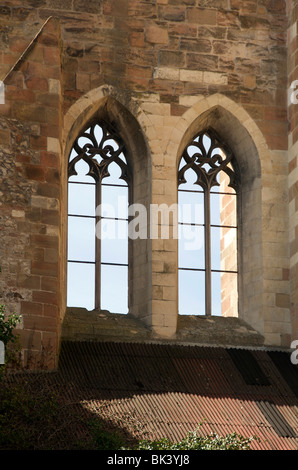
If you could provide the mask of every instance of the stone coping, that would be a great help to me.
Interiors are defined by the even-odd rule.
[[[152,330],[138,319],[129,314],[123,314],[111,313],[105,310],[95,310],[91,311],[81,308],[67,308],[62,327],[61,341],[134,341],[141,342],[154,341],[166,343],[198,344],[231,346],[260,347],[264,346],[264,337],[256,331],[241,319],[229,317],[213,317],[182,315],[178,315],[177,332],[172,338],[163,338],[154,334]]]

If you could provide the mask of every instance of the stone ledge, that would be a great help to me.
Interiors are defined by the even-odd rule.
[[[237,318],[232,318],[179,315],[178,317],[177,332],[173,338],[166,339],[156,335],[145,325],[139,320],[130,315],[116,314],[112,314],[107,311],[101,311],[97,310],[91,311],[81,308],[68,308],[63,322],[61,340],[64,341],[128,341],[139,342],[156,341],[166,343],[178,343],[199,344],[223,346],[263,347],[265,338],[256,331],[245,322]]]
[[[215,316],[211,317],[201,316],[185,316],[179,315],[177,329],[176,340],[180,342],[184,341],[192,343],[195,342],[199,342],[205,344],[232,346],[264,346],[264,337],[241,319],[233,317],[221,317]]]
[[[66,312],[62,326],[61,339],[69,341],[118,341],[127,341],[148,339],[152,332],[137,319],[130,315],[118,314],[112,314],[105,310],[97,310],[89,311],[83,308],[68,308]]]

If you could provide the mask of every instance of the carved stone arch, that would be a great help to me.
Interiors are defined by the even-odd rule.
[[[61,251],[64,265],[62,271],[64,277],[63,282],[64,288],[63,299],[64,311],[66,311],[66,288],[67,284],[66,273],[67,231],[67,173],[68,159],[73,145],[77,137],[91,124],[95,122],[106,122],[125,145],[125,154],[132,178],[130,190],[130,204],[142,204],[149,208],[150,202],[150,186],[147,182],[151,180],[150,151],[146,137],[137,119],[127,107],[112,96],[113,91],[112,87],[105,86],[92,91],[77,101],[67,112],[64,119],[63,153],[64,157],[62,164],[62,188],[63,194],[61,212],[63,232]],[[145,317],[149,315],[151,278],[146,261],[150,240],[144,239],[136,239],[133,244],[129,242],[129,313],[137,317]],[[139,252],[138,256],[133,255],[135,251]]]
[[[264,335],[264,289],[263,270],[264,258],[263,235],[263,206],[264,172],[271,173],[271,158],[265,139],[255,122],[242,107],[229,99],[217,94],[207,98],[199,98],[191,108],[185,112],[173,130],[168,146],[168,156],[171,154],[177,168],[184,148],[189,144],[196,134],[209,128],[213,129],[222,141],[228,145],[236,158],[241,184],[238,206],[239,248],[239,301],[238,316],[249,324],[260,333]]]
[[[239,154],[238,160],[240,160],[240,153],[244,157],[244,150],[248,147],[249,153],[253,150],[255,164],[257,165],[256,172],[261,176],[264,168],[268,168],[268,160],[270,163],[269,150],[265,138],[257,125],[244,108],[230,99],[220,94],[215,94],[207,98],[200,97],[190,109],[185,112],[173,130],[170,140],[172,140],[172,136],[176,135],[175,141],[178,142],[177,149],[175,154],[178,161],[183,148],[199,127],[203,128],[212,125],[220,136],[225,140],[229,140],[229,146],[236,155],[238,147],[243,149]],[[250,157],[246,154],[246,158],[251,163]],[[245,158],[242,157],[244,163]]]

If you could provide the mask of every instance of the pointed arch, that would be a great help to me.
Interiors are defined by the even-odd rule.
[[[265,170],[270,172],[270,153],[264,137],[255,122],[241,106],[218,93],[207,98],[199,97],[196,103],[183,114],[173,130],[167,146],[168,156],[172,155],[177,169],[183,151],[195,136],[207,129],[213,129],[223,143],[227,144],[236,159],[240,181],[240,186],[238,208],[238,255],[239,277],[238,287],[239,297],[238,316],[252,326],[263,335],[264,333],[264,320],[263,303],[264,287],[262,279],[263,265],[263,241],[262,198],[263,174]]]
[[[66,260],[67,254],[67,173],[68,161],[71,150],[78,136],[86,129],[96,123],[106,123],[108,128],[113,129],[113,133],[119,137],[125,148],[125,155],[127,162],[128,173],[123,176],[129,182],[130,204],[137,204],[141,202],[145,206],[150,204],[150,188],[147,183],[150,179],[150,151],[145,136],[137,119],[128,108],[114,97],[112,87],[104,86],[96,90],[93,90],[75,103],[68,111],[65,116],[64,123],[63,148],[62,176],[63,206],[61,211],[63,232],[62,259]],[[129,270],[128,280],[129,290],[128,304],[130,313],[137,317],[146,316],[150,297],[150,273],[146,266],[147,239],[137,239],[133,244],[129,242],[128,258]],[[66,294],[67,280],[65,275],[64,284],[65,288],[63,301],[66,309]],[[63,273],[66,273],[66,261],[65,262]],[[136,249],[138,256],[133,255]],[[94,168],[95,174],[99,168]]]
[[[242,159],[245,164],[245,151],[254,152],[254,173],[261,175],[265,166],[268,162],[269,152],[268,146],[266,140],[258,126],[248,113],[242,106],[230,99],[220,94],[215,94],[207,98],[199,97],[197,102],[182,115],[181,118],[173,130],[169,141],[179,142],[175,153],[177,160],[185,146],[193,134],[199,128],[212,126],[222,138],[228,139],[230,148],[239,155],[238,160]]]

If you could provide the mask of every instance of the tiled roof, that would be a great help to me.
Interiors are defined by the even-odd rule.
[[[254,435],[259,437],[260,441],[253,441],[251,449],[266,449],[298,450],[298,366],[291,364],[289,352],[207,346],[126,342],[72,342],[64,341],[61,347],[59,371],[65,382],[72,385],[70,393],[82,398],[85,408],[94,413],[99,412],[104,416],[119,423],[126,423],[128,432],[137,436],[156,439],[166,437],[174,441],[179,440],[201,423],[200,432],[204,434],[216,433],[221,436],[234,432],[249,437]]]

